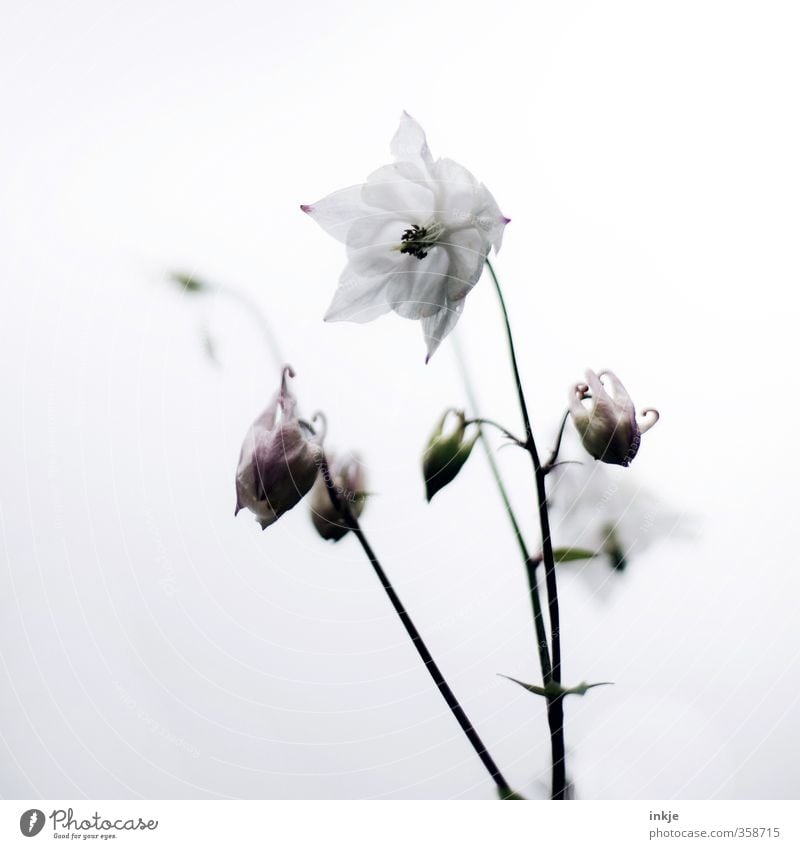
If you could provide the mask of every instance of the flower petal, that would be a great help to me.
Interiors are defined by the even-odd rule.
[[[465,302],[463,299],[453,304],[448,303],[435,313],[421,320],[421,325],[427,348],[426,364],[428,362],[439,346],[441,342],[453,329],[457,323],[462,311]]]
[[[395,213],[409,224],[413,223],[424,224],[433,214],[435,198],[431,185],[424,174],[413,163],[401,162],[382,167],[371,174],[362,188],[362,200],[365,204]]]
[[[399,249],[406,224],[391,213],[377,213],[354,222],[348,234],[347,245],[351,271],[361,277],[368,277],[390,273],[409,258],[407,254],[401,254]]]
[[[622,408],[627,415],[633,416],[635,409],[631,398],[624,386],[615,373],[609,370],[604,370],[599,373],[599,379],[607,378],[611,387],[614,402]]]
[[[324,321],[348,321],[363,323],[371,321],[390,310],[392,305],[387,301],[386,291],[388,276],[362,277],[353,272],[349,264],[341,276],[338,288],[324,317]]]
[[[334,192],[312,205],[301,205],[301,209],[309,215],[328,233],[339,241],[345,242],[350,226],[360,219],[371,214],[371,210],[363,203],[361,196],[363,183]]]
[[[484,241],[483,235],[474,228],[469,228],[449,234],[442,244],[447,250],[450,257],[450,262],[448,272],[447,295],[450,301],[455,302],[465,297],[478,281],[483,271],[488,245]]]
[[[417,121],[406,112],[402,113],[399,127],[392,140],[390,149],[392,154],[397,160],[411,162],[415,164],[429,173],[433,166],[433,160],[429,149],[424,131]]]
[[[439,311],[445,303],[447,295],[447,276],[450,260],[446,249],[435,245],[424,259],[420,259],[412,256],[404,255],[403,267],[395,269],[390,276],[387,290],[392,309],[403,318],[418,319],[432,315]]]
[[[475,212],[475,223],[485,234],[487,239],[493,246],[496,254],[500,250],[505,227],[511,220],[502,214],[492,194],[482,183],[480,189],[480,202]]]
[[[441,159],[435,163],[433,176],[436,193],[436,217],[449,229],[456,229],[471,225],[478,200],[479,185],[473,176],[467,169],[450,159]]]

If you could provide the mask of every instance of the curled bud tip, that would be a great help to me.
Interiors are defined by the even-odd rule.
[[[505,216],[501,216],[501,219],[504,225],[505,225],[511,222],[511,220],[510,218]]]
[[[300,204],[300,208],[304,213],[309,214],[313,211],[313,207],[310,205],[304,204]]]

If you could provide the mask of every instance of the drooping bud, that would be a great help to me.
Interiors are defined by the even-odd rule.
[[[337,498],[343,503],[354,517],[358,518],[363,511],[366,501],[366,477],[363,464],[357,454],[350,453],[337,457],[328,454],[327,458],[329,477],[329,481],[335,489]],[[326,540],[338,541],[346,535],[350,529],[342,512],[334,506],[328,488],[328,484],[324,478],[324,470],[322,470],[313,486],[310,499],[310,507],[312,523],[321,537]]]
[[[449,409],[444,413],[430,439],[423,458],[422,467],[428,502],[441,489],[449,484],[457,475],[467,460],[478,437],[478,433],[465,441],[466,420],[463,412]],[[445,423],[451,412],[456,418],[456,426],[449,434],[444,433]]]
[[[244,440],[236,473],[237,513],[244,507],[252,511],[263,530],[297,504],[312,487],[317,476],[321,454],[320,444],[324,433],[314,437],[309,429],[299,421],[296,412],[296,400],[288,388],[288,377],[294,377],[294,372],[288,364],[283,370],[281,386],[270,404],[251,426]]]
[[[577,383],[569,394],[569,407],[571,415],[584,447],[591,456],[606,463],[628,466],[637,454],[642,434],[648,430],[658,421],[659,415],[653,408],[642,411],[645,418],[641,424],[637,422],[634,404],[625,388],[613,372],[606,370],[596,374],[588,368],[586,372],[587,383]],[[612,394],[608,392],[603,381],[604,376],[610,386]],[[588,408],[581,402],[591,397],[591,404]]]

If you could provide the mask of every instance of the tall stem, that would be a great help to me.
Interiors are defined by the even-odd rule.
[[[501,798],[512,798],[514,794],[448,684],[386,574],[346,500],[342,498],[329,471],[326,459],[322,456],[320,463],[320,472],[326,485],[331,502],[358,540],[389,599],[413,644],[440,693],[481,761],[496,785]]]
[[[542,537],[542,555],[545,568],[545,582],[547,591],[552,655],[552,681],[557,684],[561,682],[561,653],[560,620],[556,574],[549,519],[545,481],[545,471],[541,463],[534,438],[530,417],[520,376],[509,315],[500,284],[491,262],[487,258],[486,262],[497,293],[503,316],[519,403],[525,429],[525,446],[532,460],[536,484],[538,511]],[[548,720],[550,728],[553,775],[552,798],[561,800],[566,798],[566,783],[563,698],[559,696],[548,700]]]
[[[513,530],[525,567],[531,601],[543,682],[547,684],[551,679],[551,663],[547,638],[541,604],[536,570],[538,562],[531,556],[515,513],[492,448],[481,423],[477,423],[478,433],[494,479]],[[466,360],[457,331],[454,335],[454,346],[460,373],[472,414],[477,419],[481,418],[479,406]]]

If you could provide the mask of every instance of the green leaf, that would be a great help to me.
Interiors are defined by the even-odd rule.
[[[590,689],[601,686],[613,686],[614,682],[600,682],[589,684],[583,681],[582,683],[574,687],[562,690],[564,694],[573,694],[583,696]]]
[[[594,558],[598,555],[590,550],[577,548],[558,548],[553,551],[555,563],[561,563]]]
[[[546,698],[553,698],[570,694],[583,696],[590,689],[600,686],[613,685],[613,682],[601,682],[590,684],[585,682],[570,688],[565,688],[561,685],[552,681],[543,687],[526,683],[507,675],[499,674],[503,677],[519,685],[530,692]]]

